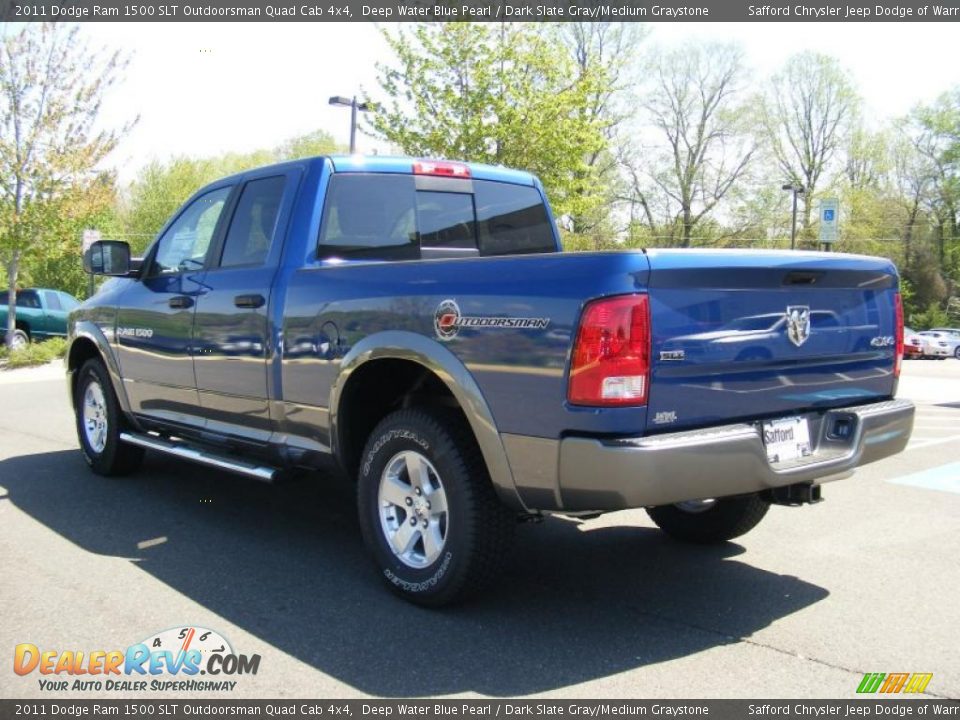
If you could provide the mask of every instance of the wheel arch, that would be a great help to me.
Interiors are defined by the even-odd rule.
[[[77,323],[72,330],[66,356],[67,373],[71,402],[73,402],[77,373],[84,363],[91,359],[99,359],[106,366],[110,380],[123,413],[129,418],[131,414],[129,402],[123,384],[119,366],[107,340],[100,328],[93,323],[82,321]]]
[[[431,389],[431,382],[435,390],[441,388],[463,414],[477,442],[492,482],[501,500],[514,509],[525,510],[516,489],[506,453],[491,410],[471,373],[455,355],[442,345],[419,334],[402,331],[386,331],[366,337],[354,346],[343,359],[339,375],[331,390],[329,405],[330,417],[331,446],[341,465],[351,476],[366,438],[357,438],[351,429],[349,403],[351,397],[373,372],[379,377],[387,370],[398,374],[396,386],[402,389]],[[410,397],[410,392],[396,394],[402,398]]]

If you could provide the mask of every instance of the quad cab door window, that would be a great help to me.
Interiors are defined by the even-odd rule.
[[[205,290],[202,282],[206,258],[222,222],[223,211],[233,187],[225,187],[208,192],[192,201],[166,230],[156,244],[142,280],[130,284],[121,297],[117,315],[118,351],[126,387],[134,412],[164,420],[191,425],[203,425],[204,421],[198,413],[198,400],[192,354],[192,331],[197,299]]]

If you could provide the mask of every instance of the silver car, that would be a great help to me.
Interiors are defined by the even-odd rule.
[[[918,333],[919,337],[923,338],[923,352],[925,356],[941,359],[952,356],[960,359],[960,334],[939,330],[931,330]]]

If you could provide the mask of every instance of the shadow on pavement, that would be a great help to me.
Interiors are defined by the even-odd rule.
[[[620,526],[583,531],[578,523],[561,519],[521,526],[514,556],[502,581],[481,599],[460,608],[428,612],[393,597],[380,582],[366,556],[355,519],[353,489],[345,482],[315,478],[275,488],[153,455],[138,475],[124,479],[104,479],[90,473],[77,450],[17,457],[0,462],[0,482],[16,507],[89,552],[136,559],[139,568],[280,650],[365,693],[384,696],[426,696],[471,692],[510,697],[560,688],[731,643],[827,597],[827,590],[792,577],[757,569],[733,558],[745,550],[733,543],[711,548],[679,546],[652,529]],[[162,536],[168,541],[139,551],[136,543]]]

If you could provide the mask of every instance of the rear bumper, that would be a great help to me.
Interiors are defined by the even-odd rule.
[[[808,414],[813,454],[793,462],[772,464],[767,460],[759,423],[747,423],[637,438],[605,439],[570,437],[561,440],[559,454],[559,483],[560,505],[567,511],[613,510],[748,493],[799,483],[820,483],[848,476],[857,467],[903,451],[913,430],[914,406],[910,401],[893,400]],[[846,438],[832,437],[838,423],[847,424]]]

